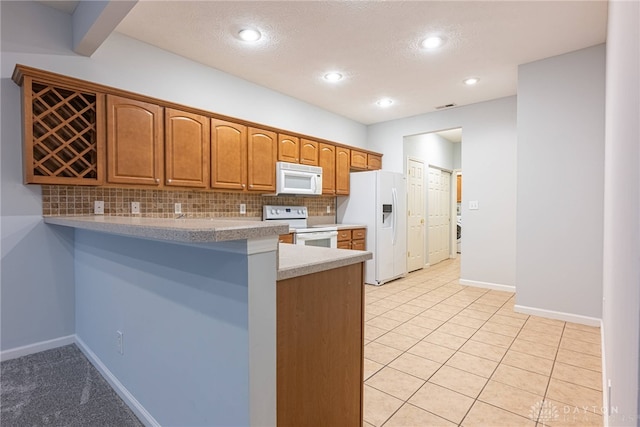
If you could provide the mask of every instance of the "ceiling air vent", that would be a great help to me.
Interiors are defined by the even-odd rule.
[[[443,105],[439,106],[436,106],[435,109],[438,110],[452,108],[457,106],[458,105],[454,103],[451,103]]]

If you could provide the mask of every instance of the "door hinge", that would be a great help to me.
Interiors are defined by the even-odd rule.
[[[410,257],[410,253],[411,252],[407,251],[407,256]]]

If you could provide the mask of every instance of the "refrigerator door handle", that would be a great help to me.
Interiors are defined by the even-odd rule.
[[[392,228],[392,244],[394,245],[396,244],[397,234],[397,218],[398,212],[397,208],[398,206],[397,193],[396,188],[392,188],[392,201],[393,205],[392,210],[393,219]]]

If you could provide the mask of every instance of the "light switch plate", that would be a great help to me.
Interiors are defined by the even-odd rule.
[[[182,203],[174,203],[174,213],[176,214],[180,214],[182,213],[181,204]]]
[[[478,210],[479,208],[479,203],[476,199],[476,201],[469,201],[469,210]]]
[[[140,214],[140,202],[131,202],[131,213],[134,214]]]

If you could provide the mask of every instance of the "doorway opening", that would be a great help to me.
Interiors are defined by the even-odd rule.
[[[446,259],[455,258],[462,252],[461,228],[462,218],[461,214],[462,192],[462,127],[440,131],[405,136],[403,146],[407,181],[408,227],[408,271],[413,271],[433,265]]]

